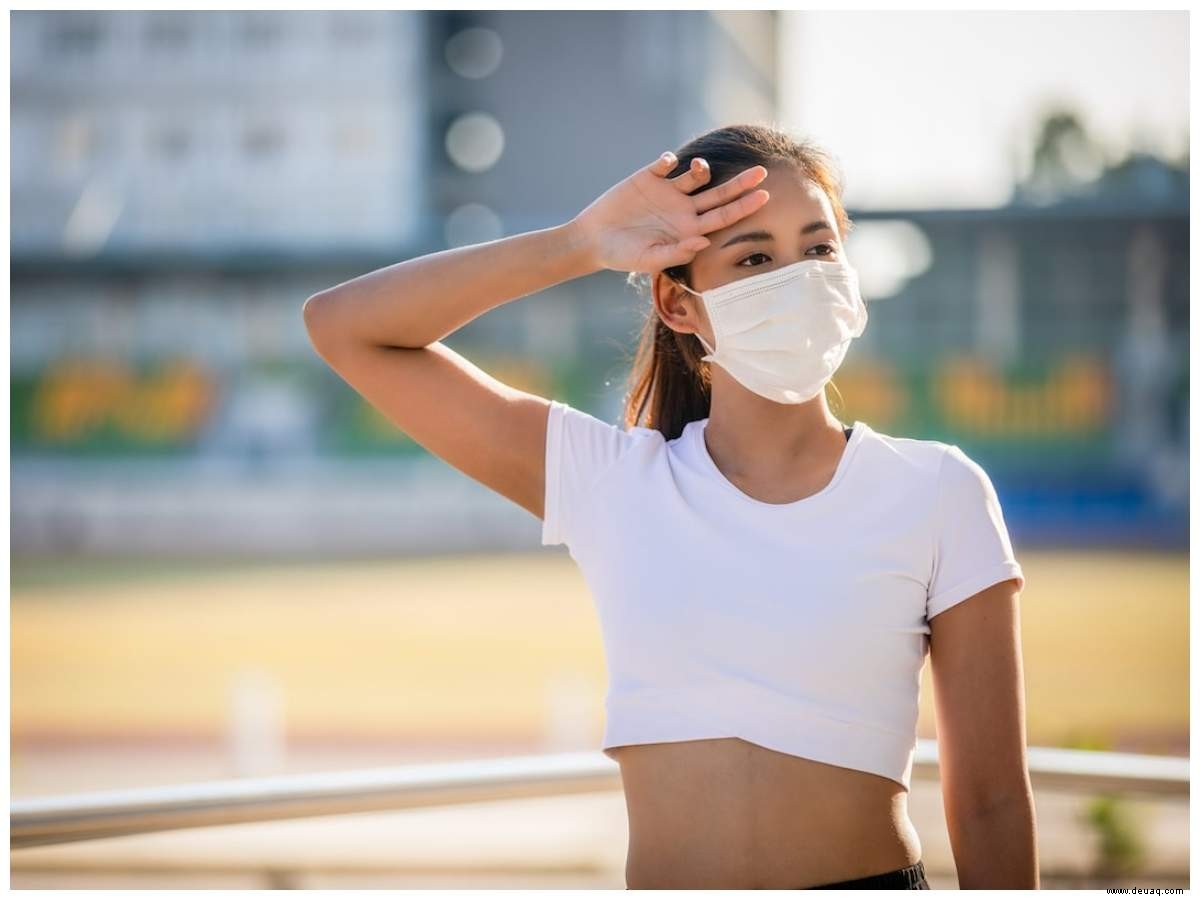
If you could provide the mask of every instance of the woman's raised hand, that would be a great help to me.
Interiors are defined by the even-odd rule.
[[[678,164],[674,153],[666,152],[654,162],[616,184],[576,216],[569,224],[582,236],[597,267],[623,271],[654,272],[689,262],[711,242],[703,235],[720,230],[754,213],[769,199],[768,191],[761,189],[746,193],[768,175],[764,166],[751,166],[726,182],[693,195],[689,193],[710,180],[709,164],[701,158],[693,159],[689,170],[673,178],[665,177]]]

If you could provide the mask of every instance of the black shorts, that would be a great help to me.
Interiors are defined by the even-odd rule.
[[[931,889],[926,879],[923,862],[919,861],[913,865],[887,872],[859,878],[814,886],[815,889]]]

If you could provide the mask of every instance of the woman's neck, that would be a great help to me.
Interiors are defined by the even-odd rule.
[[[714,383],[709,417],[705,431],[706,443],[712,456],[724,471],[739,475],[766,476],[793,471],[797,465],[819,465],[830,453],[839,454],[846,441],[843,424],[830,411],[823,391],[810,400],[799,404],[780,404],[758,396],[739,385],[733,390],[720,390],[726,386]]]

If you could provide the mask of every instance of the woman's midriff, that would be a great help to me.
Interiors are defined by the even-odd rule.
[[[907,794],[901,785],[883,776],[796,757],[733,738],[722,738],[614,747],[605,752],[620,764],[630,828],[626,875],[628,889],[801,888],[881,873],[914,864],[921,858],[921,845],[907,811]]]

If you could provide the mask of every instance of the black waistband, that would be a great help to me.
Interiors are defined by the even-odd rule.
[[[930,889],[926,877],[922,859],[913,865],[865,877],[815,886],[815,889],[854,889],[859,888],[872,889]]]

